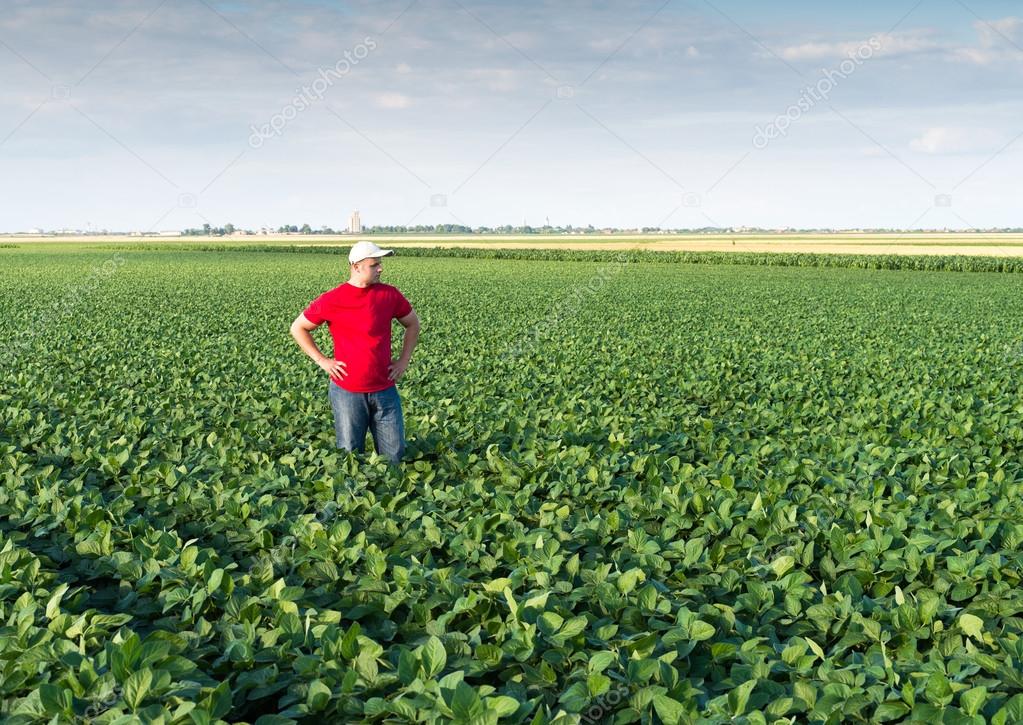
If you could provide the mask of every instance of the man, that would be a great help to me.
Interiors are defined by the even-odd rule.
[[[410,303],[397,288],[379,282],[382,271],[381,257],[393,255],[393,250],[384,250],[369,241],[358,241],[349,252],[350,278],[343,284],[319,296],[292,323],[290,332],[303,351],[329,375],[329,397],[334,417],[337,448],[361,452],[364,447],[367,430],[372,431],[376,451],[397,465],[405,451],[404,426],[400,399],[395,385],[407,369],[419,336],[420,322]],[[321,353],[310,332],[324,322],[328,323],[335,353],[329,358]],[[397,361],[391,358],[391,321],[396,318],[405,327],[402,351]]]

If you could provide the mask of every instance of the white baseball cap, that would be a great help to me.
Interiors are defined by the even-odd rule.
[[[351,264],[359,262],[367,258],[378,258],[395,254],[393,250],[385,250],[380,248],[372,242],[366,241],[358,241],[351,248],[348,258]]]

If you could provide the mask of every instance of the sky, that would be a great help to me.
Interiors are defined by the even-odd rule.
[[[1022,226],[1019,173],[1023,150],[1023,6],[999,0],[861,0],[855,3],[725,0],[625,0],[621,2],[436,0],[384,2],[167,0],[83,2],[5,0],[0,31],[0,232],[63,228],[156,231],[226,224],[255,229],[290,224],[345,228],[351,210],[359,209],[364,224],[568,225],[605,227],[984,228]]]

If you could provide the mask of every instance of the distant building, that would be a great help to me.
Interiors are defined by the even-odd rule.
[[[359,211],[356,210],[351,213],[348,230],[352,234],[358,234],[362,233],[363,229]]]

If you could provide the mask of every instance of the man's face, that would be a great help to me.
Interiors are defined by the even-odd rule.
[[[354,265],[357,272],[363,281],[370,283],[374,283],[379,282],[383,268],[382,264],[378,258],[368,258]]]

